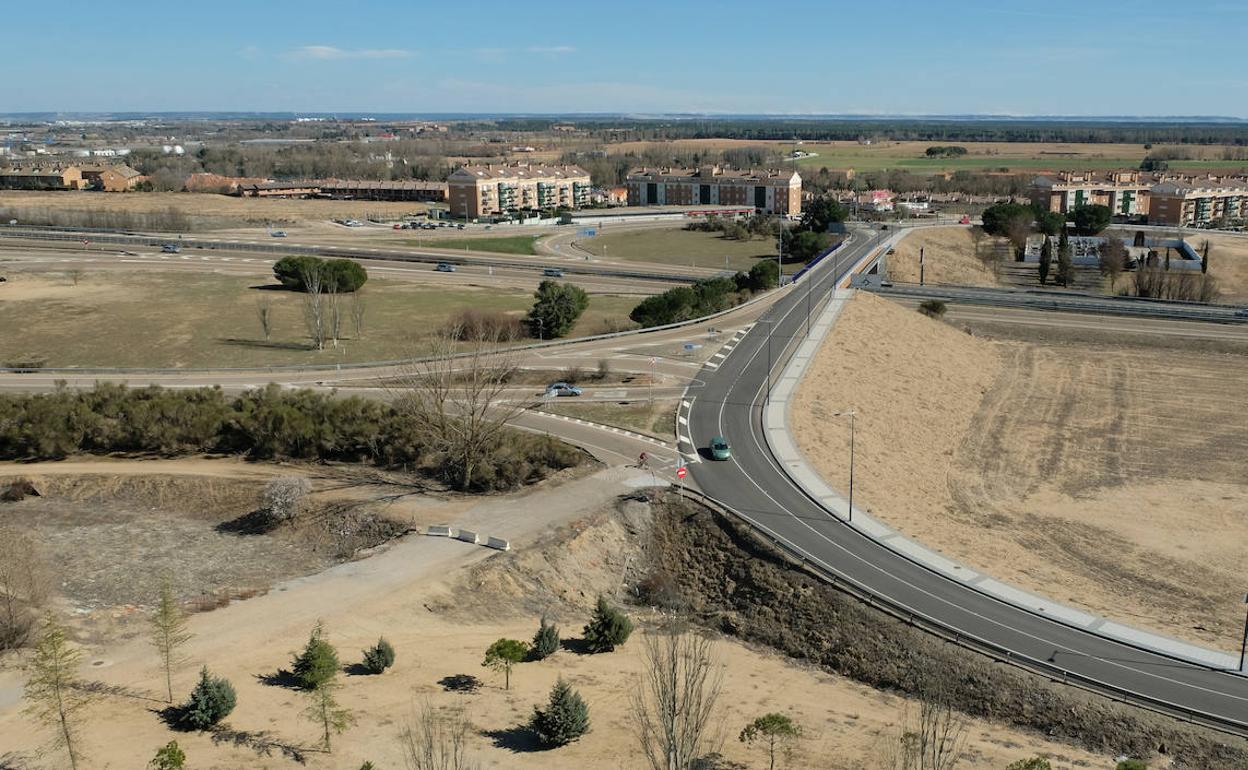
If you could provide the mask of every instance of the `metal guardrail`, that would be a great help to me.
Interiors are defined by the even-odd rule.
[[[349,247],[275,244],[151,235],[77,231],[45,231],[22,227],[2,226],[0,230],[0,237],[18,239],[60,241],[81,241],[83,235],[90,235],[93,242],[117,245],[159,247],[172,242],[185,249],[251,252],[285,256],[296,255],[436,264],[443,261],[452,264],[536,271],[556,267],[567,274],[633,279],[669,283],[693,282],[707,278],[711,274],[664,273],[588,266],[561,261],[557,263],[539,262],[540,256],[531,261],[509,260],[504,258],[459,256],[450,248],[444,253],[428,253],[375,249],[358,249]]]
[[[1018,654],[986,639],[946,627],[937,619],[873,592],[858,581],[836,572],[821,560],[767,527],[745,516],[728,505],[701,491],[683,486],[673,485],[669,488],[678,495],[706,506],[718,514],[742,521],[758,536],[762,536],[784,555],[820,579],[870,607],[881,611],[898,620],[958,646],[1063,684],[1072,685],[1122,704],[1139,707],[1226,734],[1242,737],[1248,736],[1248,721],[1233,720],[1124,690],[1104,681],[1068,670],[1052,662]]]

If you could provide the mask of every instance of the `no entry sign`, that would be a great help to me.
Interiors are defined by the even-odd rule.
[[[684,466],[680,466],[676,471],[676,476],[681,479],[684,479],[687,475],[687,468]]]

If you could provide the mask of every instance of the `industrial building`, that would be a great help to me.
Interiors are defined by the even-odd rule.
[[[640,169],[628,175],[626,182],[629,206],[673,205],[677,206],[706,205],[749,206],[758,211],[790,217],[801,215],[801,176],[792,170],[735,170],[716,165],[697,168],[678,168]]]
[[[525,210],[558,209],[580,209],[590,202],[591,182],[589,173],[575,165],[562,165],[554,166],[520,163],[508,165],[470,165],[459,168],[450,175],[447,180],[449,209],[453,216],[472,218]]]

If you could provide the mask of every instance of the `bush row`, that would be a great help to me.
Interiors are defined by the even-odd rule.
[[[386,467],[404,467],[444,478],[454,478],[451,460],[423,444],[414,418],[380,402],[302,390],[284,390],[275,384],[231,398],[219,388],[169,390],[157,387],[134,389],[112,384],[97,384],[93,390],[79,391],[62,388],[47,394],[0,394],[0,459],[59,459],[75,453],[147,453],[173,455],[203,452],[241,454],[253,459],[291,459],[366,462]],[[541,478],[549,473],[581,462],[579,450],[548,437],[509,431],[489,450],[473,483],[473,489],[506,489]]]
[[[630,313],[630,319],[646,328],[698,318],[728,309],[748,299],[751,293],[772,288],[776,285],[779,272],[777,264],[770,260],[755,263],[748,272],[738,272],[731,278],[723,277],[701,280],[690,286],[681,286],[647,298],[637,305]]]

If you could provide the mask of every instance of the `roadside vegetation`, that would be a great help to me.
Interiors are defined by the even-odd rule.
[[[528,235],[514,235],[516,236],[449,238],[435,241],[419,239],[406,241],[409,246],[428,247],[520,255],[536,255],[535,243],[540,236]]]

